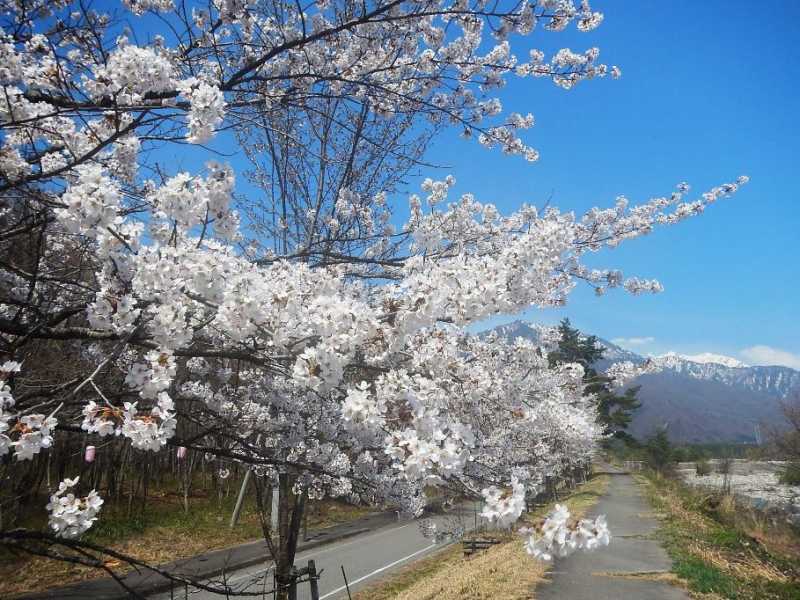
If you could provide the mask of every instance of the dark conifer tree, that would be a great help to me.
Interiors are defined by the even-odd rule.
[[[572,327],[569,319],[564,318],[558,326],[560,337],[558,348],[549,354],[550,365],[570,363],[580,363],[584,369],[585,395],[594,394],[597,399],[598,421],[603,427],[606,434],[625,439],[631,437],[625,431],[631,421],[633,412],[642,405],[637,398],[639,386],[628,388],[620,395],[613,392],[613,380],[597,370],[594,365],[603,358],[605,349],[599,344],[597,336],[583,336],[578,329]]]

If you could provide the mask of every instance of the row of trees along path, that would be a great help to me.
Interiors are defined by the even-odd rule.
[[[261,0],[123,0],[90,7],[78,1],[16,0],[0,10],[0,457],[0,543],[5,549],[86,565],[113,574],[113,562],[154,569],[139,558],[93,543],[84,535],[103,514],[103,494],[122,491],[133,476],[105,469],[105,479],[85,477],[63,456],[113,453],[131,469],[148,469],[154,452],[207,457],[221,472],[235,465],[253,472],[260,510],[267,514],[271,489],[279,490],[277,533],[263,520],[280,599],[288,593],[302,516],[310,499],[333,496],[420,514],[431,488],[484,500],[486,517],[506,526],[520,516],[525,495],[548,479],[589,463],[603,434],[593,396],[584,395],[586,365],[547,360],[556,338],[544,331],[539,343],[468,336],[465,327],[498,314],[517,314],[532,307],[563,306],[576,285],[588,285],[599,295],[619,287],[632,294],[660,292],[660,282],[585,265],[585,256],[697,215],[740,188],[746,176],[691,197],[688,184],[634,206],[624,197],[582,214],[526,204],[502,215],[495,205],[466,193],[454,198],[455,177],[423,180],[421,196],[399,197],[407,179],[424,169],[427,144],[449,126],[489,150],[534,163],[539,153],[524,140],[534,116],[505,112],[496,92],[511,78],[543,79],[567,91],[590,80],[619,77],[620,70],[599,60],[599,49],[513,52],[520,37],[555,36],[570,26],[589,37],[604,19],[586,0],[486,3],[481,0],[320,0],[305,5]],[[22,514],[28,506],[48,515],[46,528],[26,527]],[[618,383],[634,372],[630,364],[605,372]],[[54,461],[60,482],[46,480],[47,462]],[[146,498],[149,481],[143,477],[135,492]]]

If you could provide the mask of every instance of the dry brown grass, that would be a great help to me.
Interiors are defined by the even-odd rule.
[[[708,600],[735,595],[738,599],[800,599],[798,535],[785,526],[777,526],[768,517],[728,496],[721,496],[687,488],[679,483],[654,477],[649,484],[648,493],[657,510],[664,513],[664,527],[662,533],[674,562],[674,571],[683,578],[695,597]]]
[[[492,600],[501,598],[505,600],[522,600],[532,598],[532,587],[545,573],[545,566],[540,562],[531,560],[518,539],[494,546],[467,559],[462,559],[451,568],[441,569],[433,576],[422,579],[410,588],[393,596],[393,600]],[[460,554],[461,549],[456,545],[456,554]]]
[[[656,581],[665,582],[671,585],[681,585],[682,581],[674,574],[669,572],[649,572],[635,571],[633,572],[593,572],[592,575],[595,576],[626,579]]]
[[[732,574],[740,578],[757,577],[769,581],[784,583],[789,582],[789,577],[772,565],[752,553],[748,554],[735,554],[727,550],[722,550],[703,543],[693,542],[688,547],[689,552],[711,565],[721,570]]]
[[[708,518],[696,511],[684,505],[676,491],[661,475],[655,474],[653,478],[655,484],[658,488],[659,499],[658,506],[659,510],[654,510],[652,515],[659,519],[675,519],[703,533],[708,532],[712,524]],[[636,481],[646,489],[646,493],[653,494],[653,488],[644,475],[634,474]]]
[[[372,586],[353,595],[353,600],[390,600],[395,598],[399,593],[403,592],[423,580],[435,576],[438,572],[457,568],[463,562],[462,551],[460,545],[452,544],[433,554],[406,566],[395,573],[381,580]]]
[[[790,580],[784,573],[752,551],[746,552],[733,552],[729,549],[716,547],[701,537],[692,541],[688,546],[689,553],[723,571],[741,578],[757,577],[769,581],[785,583]],[[675,488],[669,487],[661,492],[667,495],[664,499],[671,517],[700,533],[707,533],[719,527],[715,520],[691,508],[680,496]],[[736,502],[734,497],[727,495],[720,498],[715,511],[724,520],[736,520],[745,535],[751,532],[749,515]],[[768,539],[772,536],[764,536]]]
[[[454,544],[434,556],[414,563],[401,571],[354,595],[354,600],[520,600],[534,598],[533,590],[536,584],[543,579],[547,569],[546,563],[532,559],[525,551],[520,538],[506,533],[503,542],[468,558],[463,557],[461,544]],[[579,517],[605,493],[609,480],[607,476],[599,476],[580,487],[571,495],[562,501],[574,515]],[[544,507],[528,515],[528,520],[537,520],[551,507]]]
[[[800,556],[800,536],[784,525],[777,526],[769,517],[752,508],[744,507],[730,494],[722,498],[716,511],[724,523],[734,523],[741,531],[774,554],[790,556]]]

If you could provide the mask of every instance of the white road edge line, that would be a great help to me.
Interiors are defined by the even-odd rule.
[[[355,585],[377,574],[417,555],[437,546],[438,545],[434,543],[405,557],[399,559],[376,570],[349,583],[350,586]],[[323,600],[346,589],[348,586],[342,586],[320,597],[319,600]]]
[[[296,559],[306,556],[317,556],[328,552],[332,550],[338,550],[356,543],[361,543],[373,537],[379,536],[418,524],[417,520],[400,526],[383,529],[379,529],[371,533],[365,533],[357,536],[351,541],[347,541],[340,543],[335,542],[323,545],[321,548],[313,548],[302,551],[297,554]],[[256,576],[269,571],[272,567],[272,564],[266,568],[260,568],[254,572],[250,572],[228,579],[229,582],[237,581],[247,577]]]

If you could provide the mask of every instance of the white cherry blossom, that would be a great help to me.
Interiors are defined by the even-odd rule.
[[[93,525],[104,502],[94,489],[86,497],[78,498],[69,490],[78,484],[80,478],[66,479],[60,483],[57,491],[50,496],[50,501],[46,507],[50,514],[49,519],[49,526],[57,536],[70,539],[78,538]]]

